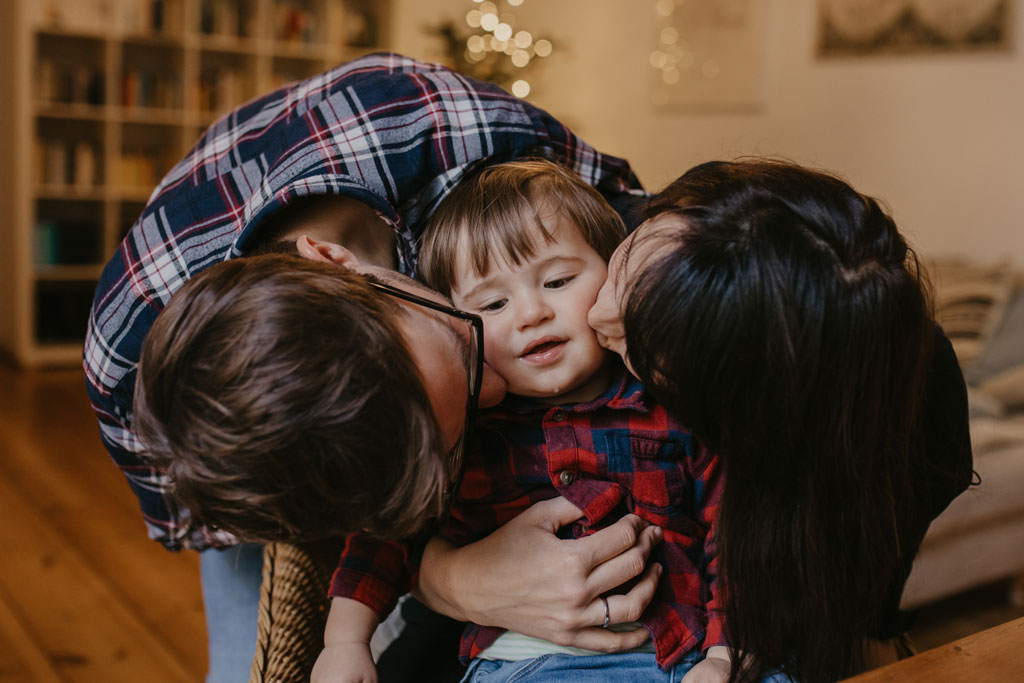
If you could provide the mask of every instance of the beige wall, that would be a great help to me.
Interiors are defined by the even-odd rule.
[[[814,55],[817,0],[763,0],[770,8],[766,25],[764,105],[757,113],[659,112],[649,105],[652,77],[647,58],[655,43],[654,0],[528,0],[515,11],[518,25],[555,41],[556,52],[546,63],[534,93],[536,102],[564,120],[600,150],[628,157],[647,188],[657,188],[691,166],[704,160],[754,154],[778,155],[841,172],[860,190],[886,200],[906,233],[926,256],[961,254],[988,259],[1006,257],[1024,266],[1024,69],[1024,10],[1014,13],[1017,47],[1012,53],[818,60]],[[396,49],[421,58],[437,59],[435,44],[423,35],[422,28],[444,17],[459,18],[474,5],[470,0],[394,0]]]

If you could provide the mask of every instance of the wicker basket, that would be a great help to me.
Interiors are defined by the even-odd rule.
[[[282,543],[265,545],[263,561],[263,573],[258,618],[258,639],[250,676],[250,683],[304,683],[309,681],[312,668],[322,648],[329,603],[327,596],[330,579],[339,557],[340,546],[336,543],[313,546],[298,546]]]

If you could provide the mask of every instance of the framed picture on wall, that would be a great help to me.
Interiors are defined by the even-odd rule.
[[[1011,20],[1013,0],[818,0],[818,54],[823,57],[932,53],[957,51],[1008,50],[1011,46]]]
[[[650,64],[654,68],[652,100],[656,107],[671,109],[748,110],[760,108],[763,98],[763,70],[765,39],[765,3],[761,0],[720,0],[696,2],[680,2],[676,0],[658,0],[654,3],[657,22],[655,45],[650,55]]]

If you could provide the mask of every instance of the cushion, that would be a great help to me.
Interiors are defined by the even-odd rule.
[[[1018,413],[1024,410],[1024,362],[1012,368],[990,377],[980,384],[977,389],[978,393],[983,394],[1003,406],[1007,412]]]
[[[976,359],[986,347],[993,332],[998,326],[1002,318],[1006,304],[1014,288],[1014,274],[1008,263],[977,265],[951,261],[933,263],[929,269],[933,286],[936,318],[950,340],[963,367]]]
[[[999,321],[985,346],[973,361],[964,368],[965,379],[971,384],[979,386],[999,376],[1024,367],[1024,289],[1019,289],[1011,296]],[[1008,406],[1014,403],[1004,401]]]

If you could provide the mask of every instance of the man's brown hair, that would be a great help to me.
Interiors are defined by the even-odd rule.
[[[175,501],[187,507],[200,522],[226,530],[248,541],[316,541],[363,529],[390,539],[410,536],[439,511],[447,476],[439,427],[417,370],[393,321],[402,308],[370,287],[362,276],[338,266],[278,253],[217,263],[186,283],[158,316],[144,344],[135,393],[133,425],[148,455],[171,476]]]
[[[488,273],[493,259],[503,257],[517,266],[525,258],[532,258],[539,246],[536,237],[539,233],[547,243],[552,237],[541,221],[542,212],[555,212],[574,223],[586,243],[607,261],[626,234],[622,220],[597,190],[586,183],[570,169],[545,159],[521,159],[484,167],[467,175],[441,203],[426,228],[421,249],[419,274],[432,288],[448,296],[456,285],[457,260],[460,244],[464,245],[476,273],[482,276]]]

